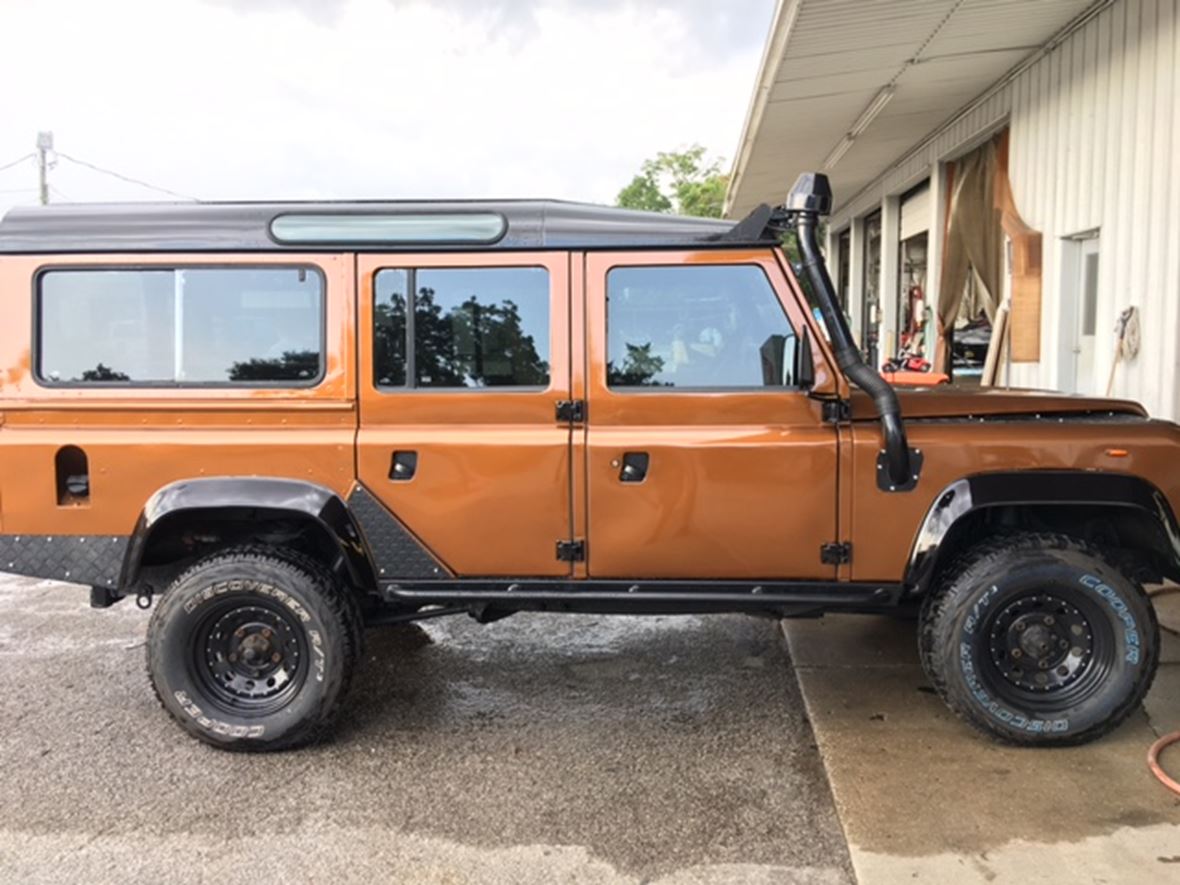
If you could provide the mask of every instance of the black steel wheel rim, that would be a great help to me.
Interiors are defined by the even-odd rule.
[[[210,700],[225,712],[247,716],[267,715],[283,707],[299,692],[308,674],[308,645],[303,627],[291,612],[270,600],[254,596],[220,599],[205,615],[194,632],[191,663],[197,680]]]
[[[1113,668],[1116,653],[1114,633],[1107,617],[1097,604],[1072,588],[1051,587],[1016,593],[1000,600],[984,625],[981,669],[990,688],[998,697],[1043,711],[1060,711],[1076,705],[1098,691]]]

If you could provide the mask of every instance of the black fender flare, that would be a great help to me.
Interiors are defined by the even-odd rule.
[[[908,595],[924,594],[934,576],[943,544],[955,525],[970,514],[985,508],[999,506],[1084,505],[1131,508],[1145,513],[1158,524],[1169,544],[1174,562],[1180,564],[1180,528],[1168,500],[1158,488],[1143,478],[1129,474],[1081,470],[1045,470],[978,474],[956,480],[936,496],[923,521],[912,546],[905,577]]]
[[[156,530],[165,522],[182,514],[205,511],[258,509],[308,518],[315,523],[337,543],[353,585],[363,589],[375,587],[375,577],[371,559],[353,515],[344,500],[332,490],[307,481],[268,477],[208,477],[177,481],[159,489],[146,502],[131,538],[125,555],[121,587],[131,587],[137,582],[144,555]]]

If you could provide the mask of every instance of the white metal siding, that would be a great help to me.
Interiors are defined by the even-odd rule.
[[[1110,5],[1004,86],[982,100],[867,187],[832,220],[837,229],[930,173],[934,164],[962,153],[1007,122],[1010,127],[1010,171],[1016,205],[1026,221],[1044,235],[1044,262],[1041,362],[1013,365],[1011,382],[1016,386],[1063,387],[1060,353],[1072,342],[1062,333],[1061,318],[1070,314],[1062,302],[1063,239],[1096,229],[1100,236],[1098,336],[1090,392],[1104,392],[1114,354],[1113,326],[1120,310],[1131,304],[1139,308],[1143,343],[1138,358],[1119,367],[1113,392],[1143,402],[1155,416],[1180,416],[1180,237],[1180,0],[1121,0]]]
[[[892,84],[897,92],[873,121],[866,137],[859,138],[829,173],[839,196],[846,197],[860,190],[923,135],[938,126],[1092,5],[1095,0],[781,0],[745,127],[727,202],[728,215],[739,218],[760,202],[781,199],[799,172],[819,168],[883,87]]]
[[[901,228],[899,240],[903,241],[915,235],[930,229],[931,218],[930,205],[930,187],[926,186],[901,203],[900,214],[900,224]]]

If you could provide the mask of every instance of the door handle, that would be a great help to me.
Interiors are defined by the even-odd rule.
[[[413,478],[416,472],[418,455],[416,451],[394,451],[392,458],[389,479],[393,481],[407,481]]]
[[[650,457],[648,453],[642,452],[631,452],[623,454],[622,465],[619,475],[619,481],[626,483],[639,483],[645,480],[649,465]]]

